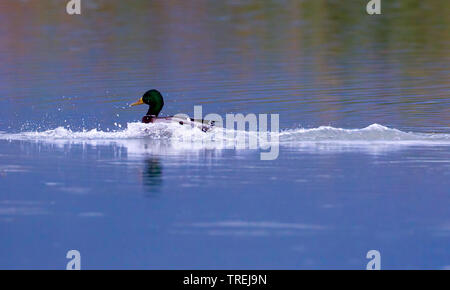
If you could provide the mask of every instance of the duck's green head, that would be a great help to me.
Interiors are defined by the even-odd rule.
[[[147,113],[147,115],[151,115],[158,116],[164,105],[163,97],[162,96],[160,92],[154,89],[147,91],[138,101],[132,104],[131,105],[131,106],[135,106],[145,104],[149,105],[150,107]]]

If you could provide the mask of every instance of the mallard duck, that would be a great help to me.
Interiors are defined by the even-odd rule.
[[[142,123],[157,123],[162,122],[169,123],[174,122],[178,123],[182,125],[189,124],[194,125],[200,128],[205,132],[210,130],[214,125],[214,121],[196,120],[191,118],[187,118],[187,119],[174,116],[162,117],[158,117],[164,105],[163,95],[157,90],[151,89],[144,94],[137,102],[131,104],[130,106],[136,106],[145,104],[150,106],[146,114],[142,119]]]

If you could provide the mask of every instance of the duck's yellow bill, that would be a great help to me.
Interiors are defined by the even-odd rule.
[[[141,97],[138,101],[130,105],[131,106],[135,106],[144,104],[143,100],[142,99]]]

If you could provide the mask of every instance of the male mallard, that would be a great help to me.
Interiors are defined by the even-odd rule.
[[[157,90],[151,89],[144,94],[138,101],[129,106],[134,106],[146,104],[149,105],[149,109],[146,115],[142,119],[142,123],[171,122],[176,122],[182,125],[187,124],[192,124],[200,128],[205,132],[210,130],[213,125],[214,127],[214,121],[197,120],[191,119],[193,118],[186,119],[174,116],[164,117],[158,117],[158,116],[164,105],[164,101],[161,93]]]

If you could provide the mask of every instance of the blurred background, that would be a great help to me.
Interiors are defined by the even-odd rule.
[[[282,114],[281,121],[284,128],[330,125],[338,127],[360,127],[378,123],[402,129],[418,128],[422,131],[438,131],[449,125],[449,80],[450,2],[438,0],[422,1],[418,0],[382,1],[382,14],[369,16],[366,12],[366,0],[335,1],[331,0],[223,1],[146,1],[82,0],[82,14],[70,16],[66,12],[66,0],[35,1],[31,0],[13,1],[7,0],[0,3],[0,56],[1,60],[0,75],[1,129],[21,130],[25,124],[32,130],[38,125],[46,129],[66,124],[80,128],[105,127],[140,119],[136,112],[123,107],[151,88],[158,88],[166,98],[165,114],[184,112],[192,114],[194,104],[204,105],[204,110],[221,114],[228,112],[277,112]]]

